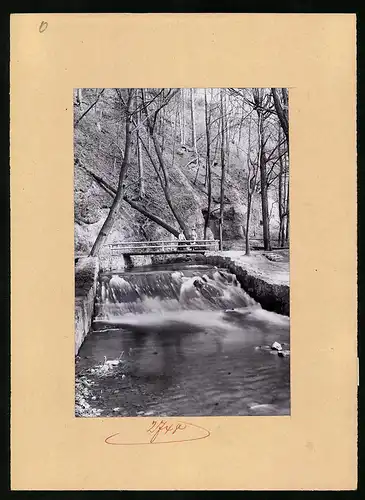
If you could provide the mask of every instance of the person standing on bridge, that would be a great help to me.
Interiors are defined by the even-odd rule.
[[[182,241],[186,240],[184,233],[181,231],[178,236],[179,244],[178,242],[178,247],[183,247],[187,245]]]
[[[193,248],[197,243],[196,244],[197,237],[197,233],[196,228],[194,225],[192,228],[191,234],[192,238],[193,242],[192,240],[192,244]]]

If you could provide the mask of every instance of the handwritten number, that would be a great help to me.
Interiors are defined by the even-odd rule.
[[[175,424],[166,420],[153,420],[151,426],[145,430],[153,435],[147,444],[145,441],[129,442],[110,442],[111,439],[119,435],[119,433],[109,436],[105,441],[107,444],[122,445],[154,444],[155,442],[159,444],[166,443],[174,443],[204,439],[210,436],[210,431],[200,426],[191,423],[179,422]],[[178,440],[165,440],[164,436],[170,433],[173,435],[178,431],[183,431],[190,428],[201,429],[206,434],[195,437],[190,436],[188,431],[188,435]],[[156,438],[160,437],[159,440]]]
[[[47,29],[48,25],[48,23],[44,21],[42,21],[39,27],[39,32],[42,33]]]
[[[179,430],[184,430],[186,427],[186,425],[182,424],[179,423],[179,425],[178,423],[174,431],[173,432],[174,435],[176,431]]]

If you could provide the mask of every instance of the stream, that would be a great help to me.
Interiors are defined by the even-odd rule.
[[[99,277],[93,327],[80,349],[76,362],[76,416],[187,416],[290,415],[290,355],[281,357],[270,346],[277,341],[287,353],[290,349],[289,318],[263,309],[242,288],[235,276],[223,269],[199,265],[176,264],[160,266],[152,266],[110,273],[101,273]]]

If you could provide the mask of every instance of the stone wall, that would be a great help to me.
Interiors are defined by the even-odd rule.
[[[261,271],[259,267],[256,270],[254,266],[247,265],[238,258],[225,255],[221,251],[221,255],[217,254],[206,255],[198,259],[214,266],[224,267],[236,275],[243,288],[249,293],[251,297],[261,304],[264,309],[288,316],[290,315],[290,288],[289,283],[285,283],[282,279],[276,279],[275,276],[269,275],[265,276]]]
[[[76,356],[81,346],[91,327],[92,319],[94,311],[94,304],[96,292],[96,287],[99,269],[99,263],[97,258],[93,257],[87,257],[79,260],[75,268],[75,354]]]

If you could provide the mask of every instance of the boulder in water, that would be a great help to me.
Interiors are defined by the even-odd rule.
[[[278,351],[282,351],[282,345],[279,343],[275,341],[271,346],[271,349],[274,350]]]

